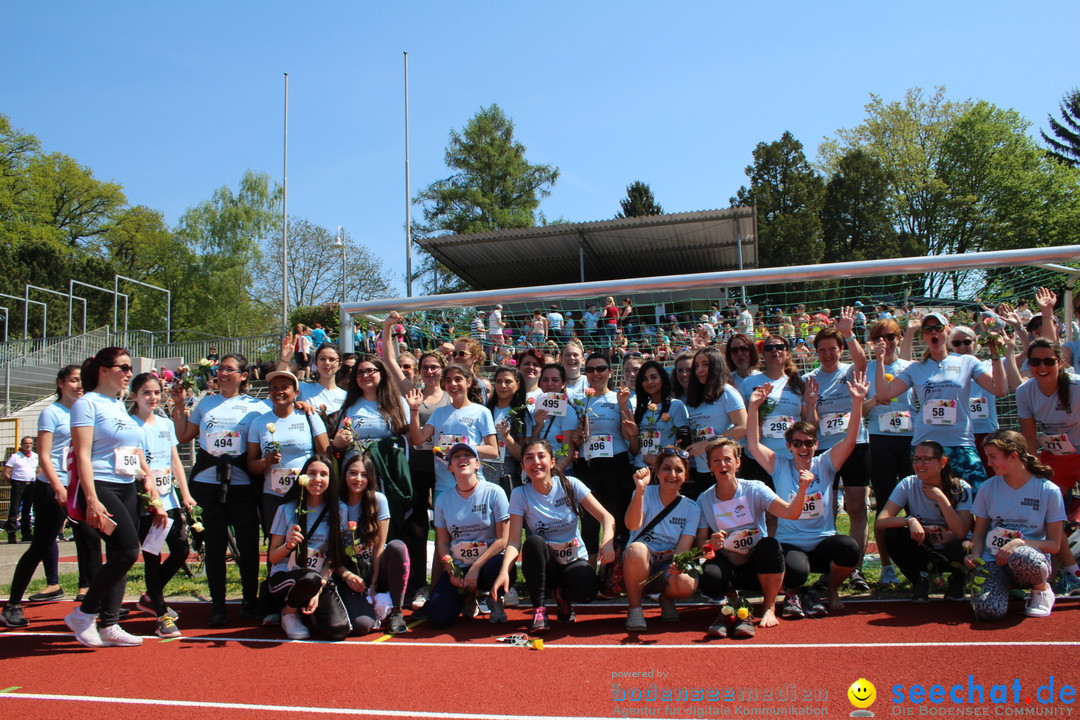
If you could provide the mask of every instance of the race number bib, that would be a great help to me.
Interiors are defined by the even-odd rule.
[[[496,464],[501,465],[505,461],[506,455],[506,443],[504,439],[499,439],[498,444],[498,454],[494,461]]]
[[[208,452],[212,455],[216,456],[240,454],[246,450],[241,441],[241,434],[237,431],[215,431],[207,434],[206,443]]]
[[[717,434],[711,426],[709,427],[698,428],[695,432],[695,441],[709,440]]]
[[[821,491],[813,494],[807,494],[805,497],[802,510],[799,518],[800,520],[815,519],[822,517],[824,513],[824,505]]]
[[[613,457],[613,437],[610,435],[594,435],[588,437],[585,444],[585,456],[586,460],[591,460],[599,458],[609,458]]]
[[[796,422],[796,418],[792,416],[780,415],[768,415],[762,423],[762,436],[775,439],[784,439],[786,431]]]
[[[661,448],[660,441],[661,434],[659,430],[642,430],[639,434],[639,442],[640,454],[643,456],[654,455],[658,453]]]
[[[566,394],[562,393],[544,393],[537,396],[534,407],[538,410],[545,410],[549,415],[554,416],[562,417],[566,416],[568,408],[568,399]]]
[[[133,447],[122,447],[114,449],[114,473],[119,476],[135,476],[138,472],[140,465],[138,456],[136,453],[137,449]]]
[[[713,512],[718,530],[724,530],[741,527],[755,522],[750,508],[744,498],[737,497],[726,501],[719,500],[713,503]]]
[[[576,538],[566,542],[548,542],[547,544],[553,556],[558,563],[562,565],[566,565],[573,562],[578,559],[578,549],[579,543]]]
[[[957,421],[957,404],[955,400],[943,399],[935,399],[926,401],[923,411],[923,420],[926,425],[955,425]]]
[[[997,527],[987,533],[986,540],[986,546],[991,552],[996,554],[1000,550],[1013,539],[1023,538],[1021,531],[1001,527]]]
[[[442,457],[436,455],[436,459],[444,466],[448,466],[448,458],[445,456],[456,443],[466,443],[468,439],[464,436],[459,436],[447,434],[439,434],[437,444],[445,455]]]
[[[745,555],[750,553],[762,536],[760,529],[756,528],[749,528],[736,531],[727,535],[724,540],[723,549],[739,554]]]
[[[307,569],[321,574],[326,561],[326,556],[324,552],[312,550],[309,549],[305,558],[305,563],[302,567],[298,561],[298,557],[296,551],[289,554],[288,570]]]
[[[912,430],[912,420],[910,412],[906,411],[892,411],[881,414],[878,418],[879,431],[883,433],[900,433],[907,432]]]
[[[483,554],[488,547],[488,543],[483,541],[456,542],[451,548],[453,557],[461,564],[467,566],[474,564]]]
[[[850,417],[850,413],[829,413],[822,416],[820,425],[823,435],[830,436],[842,434],[847,431]]]
[[[280,496],[284,496],[296,480],[300,473],[300,469],[286,468],[274,468],[270,470],[270,481],[269,488],[270,492]]]
[[[1053,435],[1041,435],[1038,437],[1039,443],[1045,451],[1055,455],[1068,455],[1076,453],[1076,449],[1071,442],[1067,434],[1055,434]]]
[[[972,397],[969,402],[970,417],[973,419],[984,420],[989,419],[989,403],[987,397]]]
[[[924,541],[933,547],[941,547],[955,539],[955,536],[947,526],[924,524],[923,528],[926,536]]]
[[[159,496],[163,496],[172,491],[173,485],[173,481],[171,469],[167,468],[155,469],[151,471],[154,478],[155,485],[158,491]]]

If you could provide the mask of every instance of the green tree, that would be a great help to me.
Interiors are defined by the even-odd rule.
[[[639,217],[663,214],[663,208],[656,202],[649,184],[640,181],[636,181],[626,187],[627,197],[620,201],[621,211],[615,218]]]
[[[1041,137],[1049,147],[1048,153],[1056,160],[1072,167],[1080,166],[1080,89],[1073,88],[1063,99],[1059,106],[1060,113],[1062,120],[1058,121],[1051,115],[1047,115],[1051,133],[1055,137],[1051,137],[1044,131],[1040,131]]]
[[[461,131],[451,130],[445,157],[446,165],[454,171],[452,175],[429,185],[418,193],[413,202],[423,207],[424,223],[415,225],[414,233],[419,237],[447,234],[459,234],[531,227],[538,225],[537,213],[541,198],[548,196],[559,175],[556,166],[529,163],[525,157],[526,147],[514,138],[514,122],[495,104],[480,110]],[[448,277],[446,271],[429,256],[420,265],[420,273],[427,278],[428,291],[449,292],[464,289],[463,284]]]

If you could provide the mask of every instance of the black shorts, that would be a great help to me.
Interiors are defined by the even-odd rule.
[[[869,487],[871,483],[869,443],[857,443],[845,463],[838,469],[834,485],[842,483],[844,487]]]

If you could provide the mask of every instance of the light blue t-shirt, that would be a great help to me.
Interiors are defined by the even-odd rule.
[[[1061,490],[1049,480],[1032,476],[1022,487],[1015,489],[1009,486],[1001,476],[994,476],[984,483],[976,496],[973,511],[975,517],[989,519],[989,529],[981,558],[993,563],[997,551],[1009,538],[1004,536],[995,544],[991,539],[999,528],[1021,532],[1024,538],[1036,540],[1046,540],[1046,523],[1064,521],[1065,513]]]
[[[689,423],[692,441],[713,439],[721,435],[734,425],[728,413],[745,408],[745,404],[739,391],[733,386],[725,384],[721,394],[715,402],[702,404],[696,407],[688,407]],[[695,470],[702,473],[709,473],[707,459],[704,453],[693,458]]]
[[[817,379],[818,387],[817,408],[819,432],[819,450],[829,450],[845,438],[849,423],[857,420],[851,416],[852,408],[852,401],[847,383],[853,377],[855,370],[854,365],[849,363],[840,363],[835,371],[828,373],[819,367],[803,376],[804,383],[811,378]],[[860,424],[856,443],[869,443],[869,434],[861,416],[857,419]]]
[[[251,423],[258,417],[271,409],[270,404],[245,394],[241,394],[227,399],[222,395],[205,396],[190,414],[189,421],[199,426],[199,446],[214,456],[246,454],[248,433]],[[239,486],[251,484],[246,471],[239,467],[233,467],[230,484]],[[192,482],[217,483],[216,468],[210,467],[191,478]]]
[[[143,433],[136,420],[127,413],[122,402],[114,398],[107,397],[92,390],[79,398],[73,406],[71,412],[71,427],[90,427],[94,429],[91,457],[95,481],[126,484],[134,482],[141,469],[138,457],[143,441]]]
[[[40,413],[38,420],[38,432],[48,432],[52,434],[52,446],[50,454],[50,461],[61,483],[66,487],[69,481],[66,462],[68,457],[71,436],[70,432],[71,410],[58,402],[54,402]],[[39,472],[37,478],[39,482],[49,484],[44,472]]]
[[[639,443],[640,451],[632,460],[635,467],[645,467],[644,455],[655,454],[662,448],[676,444],[679,428],[687,428],[689,424],[689,415],[687,407],[682,400],[671,398],[667,413],[663,412],[663,403],[649,403],[655,407],[646,410],[639,425]],[[636,414],[637,404],[637,395],[630,397],[630,407]]]
[[[281,463],[269,466],[264,474],[263,493],[284,496],[300,473],[303,466],[314,452],[314,437],[327,434],[324,424],[319,414],[308,415],[290,409],[290,414],[282,419],[273,411],[262,414],[250,424],[246,442],[258,445],[260,449],[260,456],[270,449],[270,443],[275,442],[280,446]],[[267,425],[274,424],[274,432],[270,434]]]
[[[730,535],[742,530],[758,530],[758,538],[767,536],[766,523],[766,514],[771,506],[780,497],[761,481],[741,479],[737,480],[735,495],[728,501],[719,500],[716,495],[716,484],[698,496],[698,502],[700,515],[698,529],[708,528],[711,533],[725,531]]]
[[[447,453],[455,442],[465,442],[475,448],[482,444],[485,437],[496,434],[492,413],[488,408],[478,403],[471,403],[458,410],[452,405],[443,406],[432,412],[427,424],[432,426],[434,430],[432,441]],[[455,480],[447,465],[446,460],[437,456],[434,463],[436,476],[435,489],[437,493],[445,492],[454,486]]]
[[[271,534],[285,537],[292,526],[297,525],[307,529],[306,535],[307,541],[306,568],[322,573],[325,566],[330,538],[330,512],[323,513],[325,503],[321,506],[308,509],[303,524],[299,521],[296,503],[286,503],[277,509],[271,528]],[[271,567],[270,574],[303,568],[298,564],[297,551],[293,550],[281,561]],[[343,538],[347,533],[347,510],[344,503],[339,502],[338,507]]]
[[[911,475],[900,481],[889,497],[889,501],[905,509],[909,517],[916,517],[923,526],[927,534],[927,542],[933,547],[941,547],[956,538],[950,530],[939,506],[922,492],[922,482],[917,476]],[[955,507],[955,511],[972,511],[974,494],[969,484],[961,478],[957,480],[963,491]]]
[[[802,419],[803,398],[789,383],[790,378],[786,375],[775,381],[764,374],[755,374],[744,379],[741,385],[741,391],[744,401],[748,404],[753,391],[764,384],[771,384],[771,389],[768,399],[759,412],[760,442],[777,455],[790,458],[792,456],[785,439],[787,429]],[[746,441],[744,437],[739,441],[748,457],[753,457],[746,448]],[[768,412],[761,412],[767,408]]]
[[[1041,449],[1059,455],[1070,455],[1080,451],[1080,377],[1069,374],[1069,389],[1070,411],[1066,412],[1060,401],[1056,390],[1049,397],[1043,394],[1034,378],[1027,379],[1016,391],[1017,412],[1020,419],[1035,419],[1037,438]],[[1062,442],[1062,434],[1067,439],[1068,443]]]
[[[529,482],[513,489],[509,502],[509,514],[522,516],[526,528],[532,533],[542,537],[563,564],[576,559],[587,560],[588,556],[579,527],[579,515],[574,513],[561,482],[557,477],[553,477],[552,487],[546,495],[542,494]],[[567,477],[577,506],[581,510],[581,504],[591,492],[579,479]]]
[[[377,440],[394,436],[393,429],[386,418],[381,413],[376,402],[367,400],[362,397],[344,411],[344,416],[350,419],[352,425],[348,428],[356,440],[370,439]],[[402,396],[400,400],[406,420],[409,418],[410,410],[407,402]]]
[[[641,542],[648,546],[652,552],[657,553],[674,550],[682,536],[695,537],[699,522],[699,509],[697,503],[681,494],[677,499],[678,505],[660,522],[645,533],[641,532],[665,507],[659,496],[659,485],[651,485],[646,488],[643,499],[643,521],[639,529],[631,533],[630,542]]]
[[[172,459],[173,451],[177,444],[174,425],[170,420],[157,416],[153,416],[153,422],[145,422],[134,416],[132,417],[141,428],[143,435],[142,447],[147,464],[152,472],[157,490],[162,502],[164,510],[168,511],[179,507],[180,503],[175,489],[176,485],[172,473]]]
[[[609,438],[606,442],[610,447],[610,456],[628,452],[629,446],[622,434],[622,414],[615,392],[610,390],[603,394],[598,394],[592,397],[576,396],[571,400],[580,417],[588,417],[590,438],[604,437]],[[590,441],[587,437],[580,451],[583,458],[588,451]]]
[[[323,388],[320,383],[300,383],[299,387],[298,400],[310,403],[316,410],[320,410],[321,406],[325,405],[325,413],[330,414],[339,411],[346,397],[346,390],[339,387],[329,389]]]
[[[814,477],[806,492],[802,513],[798,519],[792,520],[778,518],[776,536],[781,543],[791,544],[805,551],[811,551],[826,537],[836,534],[833,512],[835,501],[834,481],[836,470],[833,465],[830,452],[825,452],[812,458],[810,469]],[[790,502],[797,494],[799,485],[798,474],[793,460],[777,457],[775,464],[773,478],[776,494]]]
[[[914,430],[913,394],[910,388],[884,405],[875,404],[868,413],[866,421],[867,431],[871,435],[912,438]],[[876,366],[877,360],[868,362],[866,373],[870,386],[867,397],[874,398],[876,394]],[[908,360],[897,358],[893,363],[884,365],[884,373],[895,377],[912,362]]]
[[[976,357],[969,355],[948,354],[941,362],[931,359],[913,363],[896,375],[913,390],[917,411],[913,415],[914,432],[912,445],[926,440],[935,440],[945,447],[958,446],[974,446],[974,440],[969,403],[972,381],[987,372]]]
[[[496,524],[509,519],[508,499],[501,487],[481,479],[477,487],[466,499],[454,488],[440,494],[435,502],[434,521],[436,527],[444,529],[449,533],[452,553],[460,565],[468,567],[483,554],[485,547],[497,541]]]

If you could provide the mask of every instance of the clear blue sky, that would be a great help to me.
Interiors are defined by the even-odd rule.
[[[442,163],[449,130],[462,127],[480,107],[497,102],[514,121],[530,161],[556,164],[563,176],[541,208],[550,219],[590,221],[614,217],[627,183],[645,180],[667,212],[723,208],[741,184],[755,144],[791,131],[814,159],[821,138],[861,122],[870,92],[897,101],[909,87],[946,86],[948,99],[979,98],[1022,113],[1036,135],[1067,90],[1080,84],[1076,47],[1080,2],[759,2],[373,2],[144,2],[9,2],[0,12],[4,33],[0,109],[15,126],[38,136],[46,150],[63,152],[124,187],[129,201],[161,210],[171,226],[186,209],[251,168],[282,179],[283,72],[290,75],[289,212],[333,230],[339,224],[383,257],[404,295],[404,170],[403,51],[409,51],[412,192],[450,173]]]

